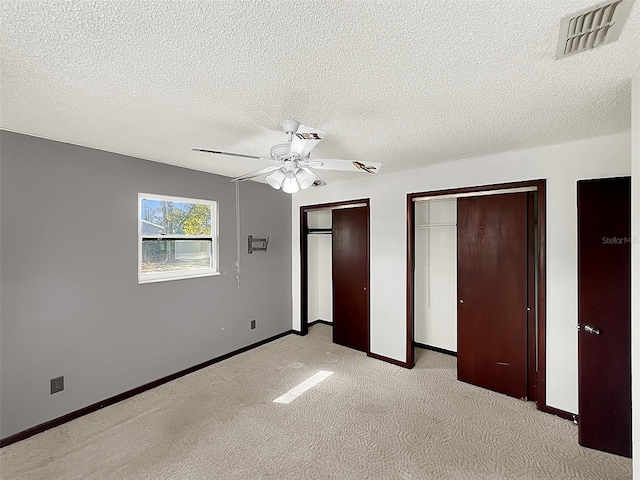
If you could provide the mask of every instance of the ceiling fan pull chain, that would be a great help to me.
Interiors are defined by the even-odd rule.
[[[237,251],[236,272],[237,288],[240,289],[240,212],[239,189],[239,182],[235,182],[235,198],[236,202],[235,206],[236,220],[236,243]]]

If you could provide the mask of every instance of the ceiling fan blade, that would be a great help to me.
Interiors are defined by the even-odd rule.
[[[204,149],[195,147],[190,150],[200,152],[216,154],[222,155],[233,156],[237,157],[254,159],[265,160],[272,160],[265,157],[254,156],[242,154],[228,152],[211,150],[209,149]]]
[[[243,175],[239,177],[233,178],[232,181],[242,181],[257,177],[274,171],[281,167],[279,166],[271,166],[264,169]]]
[[[291,153],[295,152],[299,154],[301,159],[304,159],[321,140],[326,133],[311,127],[308,127],[300,124],[291,141]]]
[[[312,185],[312,187],[320,187],[325,186],[328,184],[323,180],[321,179],[316,177],[316,179]]]
[[[357,171],[365,173],[373,174],[377,174],[382,164],[381,162],[365,162],[336,159],[315,159],[315,158],[302,163],[306,166],[316,169],[344,171]]]

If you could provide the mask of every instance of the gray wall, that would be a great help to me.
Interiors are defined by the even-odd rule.
[[[241,289],[236,288],[235,190],[228,178],[105,152],[8,132],[0,132],[0,206],[1,212],[0,277],[0,437],[5,437],[141,385],[291,329],[291,196],[254,182],[241,183]],[[138,192],[218,200],[220,227],[220,276],[138,285],[137,280],[137,196]],[[270,236],[269,251],[246,254],[246,235]],[[50,396],[49,380],[64,374],[65,390]],[[250,319],[257,319],[257,329],[250,330]]]

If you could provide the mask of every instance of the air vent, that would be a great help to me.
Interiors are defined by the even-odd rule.
[[[556,53],[556,60],[618,40],[620,33],[629,14],[633,0],[618,0],[601,3],[595,6],[565,16],[561,19],[560,26],[559,40]]]

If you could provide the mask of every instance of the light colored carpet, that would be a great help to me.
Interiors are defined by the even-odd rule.
[[[577,445],[577,429],[574,423],[537,411],[534,405],[456,381],[455,358],[418,349],[417,365],[412,371],[393,366],[331,343],[331,328],[317,323],[306,337],[288,336],[0,450],[2,478],[14,480],[67,479],[431,479],[632,479],[631,460],[583,448]],[[333,370],[334,374],[289,404],[277,404],[272,401],[320,370]]]

